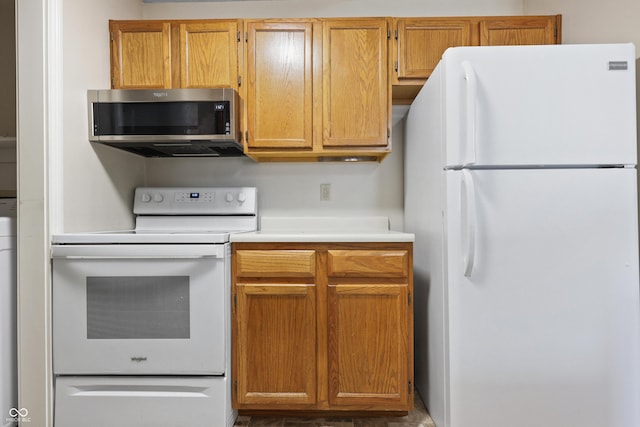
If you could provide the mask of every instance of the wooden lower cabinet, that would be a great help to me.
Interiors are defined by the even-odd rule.
[[[237,360],[237,391],[238,403],[244,405],[276,405],[286,402],[295,405],[313,405],[316,401],[316,290],[315,284],[244,284],[237,286],[236,296],[237,332],[236,354]]]
[[[411,391],[411,384],[407,360],[408,338],[408,286],[387,284],[339,284],[329,285],[328,300],[328,323],[329,341],[328,349],[329,371],[329,402],[332,407],[364,405],[379,408],[397,409],[405,407]]]
[[[232,374],[234,407],[242,411],[315,412],[407,412],[413,408],[413,364],[412,243],[233,243],[232,295],[233,299],[233,363]]]

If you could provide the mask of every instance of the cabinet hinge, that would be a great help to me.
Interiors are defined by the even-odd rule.
[[[397,28],[396,27],[395,34],[395,38],[397,41],[399,37],[399,33]]]
[[[388,27],[387,32],[387,38],[390,39],[391,37],[391,31]]]
[[[245,131],[245,140],[248,144],[248,138],[249,140],[248,135],[248,131]]]
[[[248,32],[245,32],[245,42],[249,43],[248,42]]]
[[[242,81],[242,77],[240,76],[238,76],[237,82],[239,87],[240,85],[241,87]]]
[[[398,60],[394,61],[394,66],[395,72],[398,72],[398,61],[396,61]]]
[[[391,130],[388,126],[387,131],[387,138],[390,138],[391,134]]]
[[[241,33],[239,30],[237,33],[237,42],[241,42]]]
[[[114,39],[114,37],[113,32],[110,32],[110,40],[113,41]]]
[[[237,307],[237,296],[235,293],[233,296],[233,301],[234,309],[238,308]]]
[[[112,77],[111,79],[111,83],[112,87],[115,87],[115,77]]]

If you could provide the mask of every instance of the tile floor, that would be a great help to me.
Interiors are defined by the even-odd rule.
[[[304,427],[436,427],[428,414],[425,407],[418,394],[419,393],[415,393],[414,411],[403,417],[349,418],[342,417],[328,418],[313,418],[275,417],[239,416],[235,424],[236,427],[297,427],[295,426]]]

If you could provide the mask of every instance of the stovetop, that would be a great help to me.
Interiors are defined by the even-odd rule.
[[[137,215],[135,230],[125,230],[69,233],[54,235],[52,241],[53,245],[70,244],[76,245],[109,244],[220,244],[229,242],[231,234],[256,231],[258,222],[257,207],[257,192],[254,187],[143,187],[136,189],[133,212]]]

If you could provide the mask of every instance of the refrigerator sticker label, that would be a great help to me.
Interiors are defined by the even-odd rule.
[[[628,62],[626,61],[609,61],[609,70],[628,70]]]

